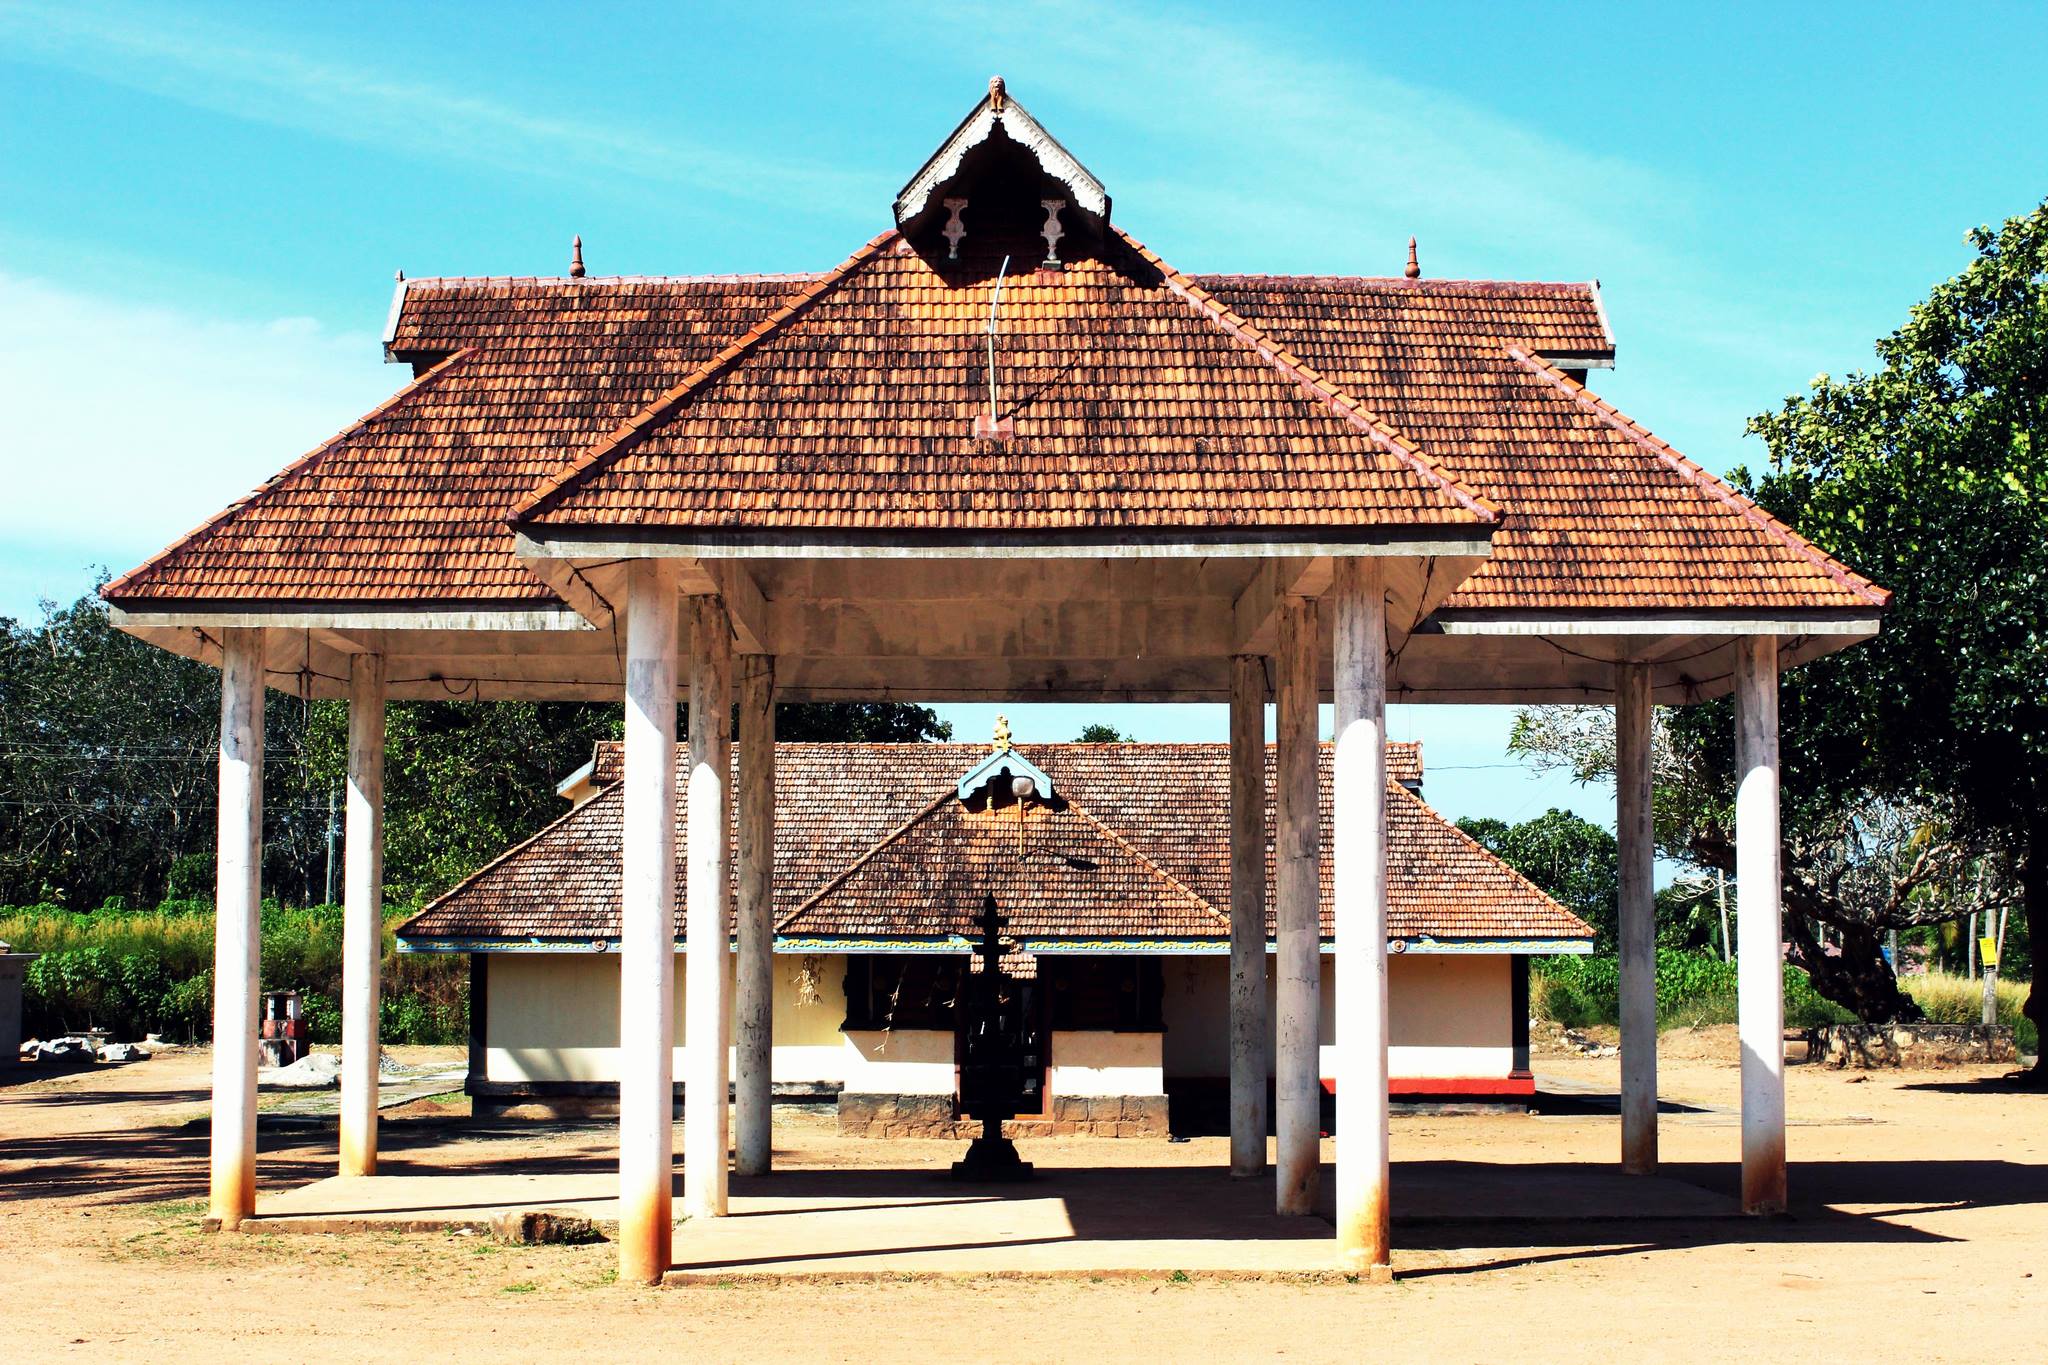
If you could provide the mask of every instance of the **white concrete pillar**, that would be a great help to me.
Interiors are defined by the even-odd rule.
[[[1265,704],[1267,691],[1264,658],[1238,655],[1232,659],[1229,730],[1231,814],[1231,926],[1229,1008],[1230,1084],[1230,1175],[1240,1177],[1256,1176],[1265,1170],[1268,1126],[1266,1044],[1269,1016],[1267,989]]]
[[[1276,1210],[1283,1215],[1315,1214],[1320,1168],[1321,1078],[1319,1074],[1320,972],[1318,776],[1318,686],[1316,611],[1313,600],[1285,599],[1278,611],[1275,883],[1277,968],[1275,1099],[1276,1139]]]
[[[215,982],[210,1165],[210,1216],[222,1229],[233,1229],[255,1212],[256,1093],[259,976],[265,678],[264,635],[260,629],[230,628],[222,630],[221,711],[219,746]]]
[[[1639,663],[1617,665],[1616,688],[1619,974],[1622,1169],[1627,1173],[1654,1173],[1658,1162],[1656,968],[1654,904],[1654,838],[1652,824],[1652,701],[1649,669]]]
[[[729,1112],[728,1047],[731,1033],[730,890],[729,879],[732,631],[722,600],[709,595],[689,598],[692,622],[687,840],[687,957],[684,1110],[684,1183],[686,1212],[694,1218],[723,1216],[727,1213]]]
[[[382,655],[356,654],[350,660],[348,771],[344,835],[344,899],[340,1175],[375,1175],[377,1171],[381,984],[385,697],[386,665]]]
[[[1332,842],[1335,970],[1336,1114],[1336,1229],[1340,1259],[1344,1267],[1382,1281],[1391,1277],[1389,1121],[1386,704],[1387,641],[1383,561],[1373,556],[1336,559],[1331,596],[1335,717]]]
[[[667,561],[642,559],[628,564],[625,611],[626,653],[622,835],[619,1074],[620,1278],[627,1283],[658,1283],[672,1262],[672,1049],[674,1034],[675,745],[679,600],[675,567]]]
[[[1735,812],[1739,1014],[1742,1106],[1742,1201],[1744,1210],[1755,1215],[1784,1212],[1787,1199],[1785,1133],[1783,960],[1779,796],[1777,641],[1772,637],[1745,636],[1738,639],[1736,654],[1737,795]]]
[[[775,809],[775,686],[772,656],[746,656],[740,661],[738,782],[740,803],[735,1032],[735,1115],[737,1167],[742,1175],[766,1175],[772,1168],[774,871]]]

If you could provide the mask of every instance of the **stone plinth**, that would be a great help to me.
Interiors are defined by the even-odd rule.
[[[1828,1067],[1865,1069],[1884,1068],[1920,1069],[1979,1064],[2017,1063],[2018,1055],[2013,1029],[2004,1026],[1929,1024],[1829,1025],[1814,1030],[1810,1056]]]
[[[1169,1133],[1167,1096],[1054,1097],[1050,1115],[1013,1119],[1002,1124],[1005,1137],[1085,1136],[1110,1137],[1164,1137]],[[967,1141],[980,1135],[980,1122],[956,1117],[951,1096],[867,1094],[847,1092],[838,1097],[839,1130],[850,1135],[895,1138],[915,1136]]]

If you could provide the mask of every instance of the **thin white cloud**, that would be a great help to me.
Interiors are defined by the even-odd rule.
[[[88,587],[87,565],[98,562],[120,573],[250,490],[288,462],[375,405],[409,377],[405,369],[381,364],[377,337],[366,332],[335,332],[304,318],[281,318],[265,323],[228,322],[165,309],[139,307],[27,277],[0,275],[0,463],[11,495],[0,501],[0,572],[8,592],[0,612],[27,610],[38,590],[64,598]]]
[[[721,129],[716,144],[671,127],[655,131],[581,119],[551,110],[545,92],[522,88],[517,102],[462,92],[314,56],[248,32],[153,8],[23,3],[0,7],[0,40],[9,58],[64,69],[220,114],[394,153],[529,175],[613,173],[643,182],[686,184],[699,193],[781,204],[803,202],[821,213],[871,217],[867,181],[843,168],[732,144],[736,129]]]

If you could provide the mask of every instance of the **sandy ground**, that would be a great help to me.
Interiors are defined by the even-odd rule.
[[[805,1280],[625,1288],[612,1283],[612,1247],[526,1248],[437,1234],[207,1236],[198,1230],[205,1182],[207,1055],[182,1051],[132,1066],[0,1088],[0,1357],[19,1359],[275,1360],[641,1358],[661,1348],[707,1359],[1231,1359],[1245,1357],[1532,1360],[2038,1358],[2038,1324],[2048,1320],[2048,1096],[2012,1091],[1993,1070],[1857,1075],[1794,1067],[1788,1074],[1794,1214],[1779,1220],[1397,1224],[1397,1282],[1390,1288],[1282,1279],[1246,1283],[1204,1278]],[[605,1127],[535,1129],[506,1136],[465,1131],[462,1104],[427,1100],[386,1113],[384,1170],[399,1174],[451,1169],[603,1169],[613,1160]],[[1665,1035],[1663,1149],[1668,1172],[1716,1191],[1733,1193],[1738,1079],[1730,1030]],[[1542,1115],[1396,1118],[1394,1156],[1525,1164],[1611,1161],[1618,1124],[1593,1101]],[[952,1144],[841,1140],[822,1119],[792,1116],[778,1130],[778,1162],[792,1166],[930,1166],[951,1160]],[[1025,1144],[1027,1159],[1059,1165],[1220,1164],[1224,1144],[1068,1139]],[[302,1122],[262,1134],[262,1187],[278,1190],[334,1172],[332,1123]],[[1613,1093],[1613,1058],[1543,1057],[1538,1078],[1567,1096]]]

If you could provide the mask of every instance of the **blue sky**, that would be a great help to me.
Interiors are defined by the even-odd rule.
[[[783,270],[829,266],[886,223],[891,195],[1000,70],[1012,89],[1110,188],[1125,227],[1187,270],[1393,274],[1413,232],[1428,275],[1602,280],[1621,360],[1595,387],[1712,469],[1760,458],[1741,422],[1822,373],[1856,369],[1915,299],[1967,260],[1963,231],[2028,209],[2046,194],[2048,7],[1839,6],[1541,7],[889,3],[736,7],[710,14],[588,6],[87,6],[0,1],[0,453],[11,496],[0,500],[0,614],[25,616],[139,560],[380,400],[404,378],[377,355],[393,275],[560,273],[575,232],[597,274]],[[1556,803],[1611,823],[1612,795],[1524,773],[1501,750],[1510,713],[1497,708],[1396,708],[1393,734],[1427,741],[1431,800],[1451,814],[1530,815]],[[1106,707],[1099,716],[1143,738],[1221,738],[1218,708]],[[1019,739],[1066,739],[1097,711],[1012,707]],[[983,735],[996,708],[951,707],[963,739]]]

